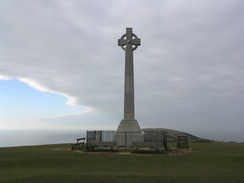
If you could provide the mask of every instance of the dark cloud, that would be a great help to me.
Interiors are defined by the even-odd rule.
[[[19,79],[24,78],[30,79],[47,90],[68,96],[74,99],[72,104],[91,107],[96,115],[100,114],[102,119],[117,126],[122,116],[123,100],[124,51],[117,46],[117,40],[125,31],[125,27],[132,26],[134,31],[142,40],[142,45],[134,52],[135,68],[136,114],[141,126],[177,128],[184,130],[201,128],[207,130],[210,126],[216,130],[227,128],[234,130],[242,128],[244,90],[243,82],[244,74],[244,45],[243,2],[238,0],[230,1],[149,1],[117,1],[109,2],[105,0],[99,2],[85,1],[2,1],[1,9],[2,15],[0,19],[1,31],[1,75]],[[80,121],[85,116],[80,115]]]

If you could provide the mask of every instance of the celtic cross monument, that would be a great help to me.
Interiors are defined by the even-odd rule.
[[[136,119],[135,118],[134,95],[134,81],[133,56],[133,52],[140,44],[140,39],[132,32],[132,28],[127,28],[125,33],[118,41],[118,46],[122,46],[121,47],[125,52],[125,68],[124,89],[124,119],[122,119],[118,127],[117,132],[115,137],[117,142],[118,147],[119,146],[125,146],[127,147],[132,146],[132,142],[135,141],[143,141],[143,137],[141,133],[140,127]]]

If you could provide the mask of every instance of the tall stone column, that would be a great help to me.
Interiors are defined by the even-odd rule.
[[[125,68],[124,89],[124,119],[122,119],[118,127],[116,137],[115,135],[117,142],[118,146],[125,146],[127,147],[132,146],[132,142],[135,141],[143,141],[143,137],[141,133],[140,127],[135,117],[134,95],[134,78],[133,57],[133,52],[140,44],[140,39],[132,32],[132,28],[127,28],[126,30],[126,34],[122,35],[122,36],[118,41],[118,46],[121,46],[122,48],[125,52]]]

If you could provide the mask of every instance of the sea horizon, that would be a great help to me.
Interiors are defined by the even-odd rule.
[[[85,137],[87,131],[83,130],[40,130],[34,129],[36,130],[0,130],[0,147],[5,147],[24,146],[41,145],[52,144],[71,143],[75,143],[77,138]]]
[[[0,130],[0,147],[6,147],[27,146],[42,145],[51,144],[74,143],[75,143],[77,138],[86,137],[86,130],[38,130],[34,129],[36,130]],[[235,132],[235,134],[232,132],[197,132],[192,131],[188,132],[185,132],[204,139],[207,139],[222,142],[231,142],[244,143],[244,137],[242,132]]]

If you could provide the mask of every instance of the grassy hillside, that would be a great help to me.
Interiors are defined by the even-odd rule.
[[[141,130],[157,131],[161,130],[166,131],[167,131],[167,141],[170,142],[177,142],[178,136],[186,136],[188,137],[188,141],[193,143],[194,142],[210,143],[215,141],[212,140],[204,139],[198,137],[185,132],[182,132],[170,129],[160,128],[146,128]]]
[[[229,182],[240,183],[244,182],[244,144],[214,143],[195,143],[189,144],[195,151],[183,152],[178,154],[172,153],[176,144],[169,143],[171,149],[169,154],[147,155],[129,155],[114,153],[89,153],[70,151],[70,144],[21,147],[4,148],[0,148],[0,183],[20,183],[24,182],[47,183],[52,183],[56,182],[61,183],[70,183],[81,182],[88,183],[114,182],[118,183],[131,182],[138,182],[142,183],[147,182],[162,182],[167,183],[171,182],[178,183],[201,183],[205,182],[218,183],[225,183]]]

